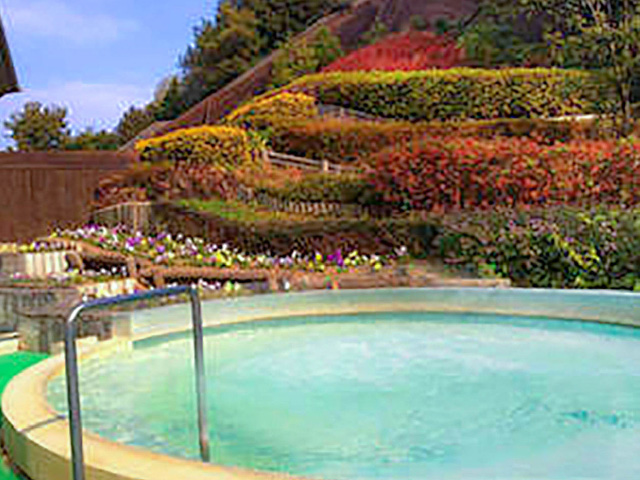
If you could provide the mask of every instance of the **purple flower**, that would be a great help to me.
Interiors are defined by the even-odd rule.
[[[157,245],[156,247],[156,251],[161,254],[163,254],[166,250],[166,248],[162,245]]]
[[[333,262],[338,266],[342,268],[343,266],[344,268],[344,260],[343,258],[341,249],[339,249],[333,254],[328,256],[326,260],[330,263]]]
[[[139,238],[130,238],[132,237],[128,238],[127,237],[126,244],[129,247],[134,247],[140,243],[140,242]]]

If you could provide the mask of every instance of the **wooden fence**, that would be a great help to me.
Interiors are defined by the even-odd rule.
[[[318,111],[319,115],[332,117],[340,119],[345,119],[381,123],[397,121],[396,119],[379,117],[360,111],[346,108],[340,106],[325,104],[318,104]]]
[[[270,151],[265,153],[265,160],[275,166],[283,168],[297,168],[301,170],[312,171],[317,171],[329,173],[344,173],[357,171],[357,169],[350,166],[328,161],[329,160],[318,160],[295,156],[287,154]]]
[[[57,227],[68,227],[88,220],[94,192],[100,180],[109,175],[126,169],[134,159],[132,155],[110,152],[72,152],[46,153],[0,153],[0,242],[29,241],[36,237],[45,235]]]

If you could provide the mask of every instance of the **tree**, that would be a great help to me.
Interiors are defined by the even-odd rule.
[[[318,71],[319,64],[315,50],[305,41],[301,41],[296,43],[288,42],[281,48],[281,54],[274,60],[271,73],[272,78],[271,87],[279,87],[289,83],[296,78]]]
[[[215,24],[209,21],[204,21],[202,25],[195,30],[195,45],[189,48],[181,63],[185,77],[185,99],[188,104],[194,104],[210,93],[222,87],[251,67],[259,57],[262,46],[262,41],[257,32],[258,22],[253,12],[246,8],[238,8],[227,2],[220,4]]]
[[[359,41],[359,46],[360,48],[375,44],[381,40],[387,35],[389,34],[389,30],[385,23],[378,18],[376,18],[370,29],[362,35]]]
[[[68,139],[64,146],[64,150],[83,150],[87,151],[104,150],[117,150],[122,143],[121,137],[117,133],[104,130],[95,131],[91,128],[87,128],[86,130]]]
[[[153,108],[149,106],[142,108],[131,106],[123,115],[116,128],[116,132],[119,136],[122,143],[125,143],[136,137],[139,133],[155,122]]]
[[[506,20],[523,13],[529,18],[545,18],[545,37],[549,51],[556,65],[565,67],[592,68],[599,73],[604,85],[608,85],[615,93],[618,113],[620,120],[618,131],[622,136],[627,135],[631,132],[632,118],[632,90],[635,74],[639,71],[640,61],[640,0],[522,0],[515,2],[504,0],[485,0],[484,4],[493,9]]]
[[[343,55],[340,40],[325,27],[319,30],[314,39],[310,44],[305,40],[294,42],[287,42],[282,48],[281,54],[273,61],[271,87],[279,87],[287,84],[299,77],[316,72],[335,61]]]
[[[318,61],[318,68],[320,69],[329,65],[344,55],[340,39],[335,35],[326,27],[322,27],[317,33],[313,42],[313,47],[315,51],[315,55]]]
[[[483,1],[471,18],[462,20],[454,30],[461,46],[465,49],[468,61],[475,65],[487,68],[499,66],[542,66],[550,64],[547,45],[542,35],[545,27],[545,18],[539,17],[534,21],[528,21],[525,14],[515,6],[498,1]]]
[[[184,88],[178,77],[174,76],[169,79],[166,85],[162,85],[163,89],[157,92],[155,102],[156,107],[154,112],[155,120],[162,121],[173,120],[186,110],[186,105],[184,99]]]
[[[182,103],[179,107],[186,109],[227,84],[248,70],[262,58],[330,12],[346,8],[351,4],[343,0],[223,0],[219,4],[214,21],[206,20],[195,30],[194,44],[188,48],[186,53],[180,61],[183,72],[180,88]]]
[[[69,130],[66,118],[68,113],[65,108],[57,106],[44,106],[38,102],[26,102],[21,111],[15,112],[10,116],[9,120],[4,122],[5,128],[11,132],[11,137],[15,142],[17,150],[27,152],[38,151],[57,150],[63,147],[69,135]]]
[[[277,1],[269,0],[232,0],[234,6],[248,8],[253,12],[258,22],[258,32],[264,43],[262,54],[265,55],[297,34],[303,31],[312,24],[330,12],[342,10],[349,7],[350,3],[343,0],[281,0]]]

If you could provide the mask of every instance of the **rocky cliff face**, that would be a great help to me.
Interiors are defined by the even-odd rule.
[[[470,17],[477,10],[478,0],[361,0],[355,2],[349,13],[344,18],[336,19],[336,24],[333,30],[341,39],[347,48],[355,46],[359,38],[372,27],[375,21],[380,21],[385,24],[390,31],[395,32],[404,30],[408,28],[413,17],[422,17],[428,27],[433,28],[439,19],[444,19],[450,21]]]
[[[433,27],[438,19],[453,20],[473,14],[478,4],[477,0],[385,0],[380,7],[379,14],[381,20],[391,29],[395,31],[404,29],[408,26],[411,18],[417,16],[423,17],[429,26]]]

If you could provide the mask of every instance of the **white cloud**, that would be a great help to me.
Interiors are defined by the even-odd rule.
[[[54,104],[68,108],[68,118],[70,125],[75,132],[88,127],[99,129],[115,127],[123,112],[132,105],[143,105],[151,100],[152,93],[148,87],[135,85],[87,83],[76,81],[56,85],[43,89],[26,90],[22,93],[5,96],[0,101],[0,119],[7,120],[10,114],[20,109],[28,101],[38,101],[44,104]],[[0,148],[6,147],[8,141],[0,139]]]
[[[7,18],[13,30],[23,35],[47,37],[65,40],[75,44],[91,46],[96,43],[111,43],[128,34],[134,32],[138,29],[138,25],[135,21],[128,19],[121,19],[102,13],[82,13],[75,11],[61,0],[12,0],[7,7]]]

